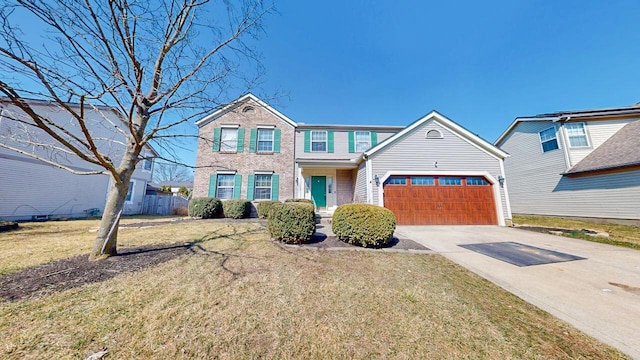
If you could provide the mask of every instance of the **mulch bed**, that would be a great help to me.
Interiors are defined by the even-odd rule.
[[[328,236],[316,233],[310,242],[301,245],[301,247],[310,247],[322,249],[333,248],[362,248],[362,247],[346,243],[337,239],[335,236]],[[429,249],[413,241],[406,239],[400,239],[394,237],[391,242],[380,248],[383,249],[406,250],[429,250]]]
[[[171,245],[159,245],[125,249],[121,249],[118,255],[99,261],[88,261],[88,254],[53,262],[30,268],[4,276],[0,278],[0,298],[10,301],[22,300],[81,286],[85,284],[103,281],[113,278],[119,274],[137,271],[160,264],[180,256],[191,252],[191,244],[173,244]]]

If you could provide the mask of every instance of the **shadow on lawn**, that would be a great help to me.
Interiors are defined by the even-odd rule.
[[[264,231],[258,228],[231,235],[219,234],[215,232],[209,234],[199,239],[184,244],[167,244],[121,249],[117,255],[98,261],[88,261],[88,254],[81,255],[25,269],[5,276],[0,277],[0,298],[9,301],[14,301],[37,297],[81,286],[85,284],[99,282],[113,278],[119,274],[143,270],[163,263],[187,254],[216,255],[220,257],[219,263],[220,267],[231,275],[233,280],[243,274],[230,268],[227,263],[230,258],[237,257],[248,257],[244,255],[239,255],[228,252],[209,250],[201,245],[209,241],[226,238],[235,240],[239,237]]]

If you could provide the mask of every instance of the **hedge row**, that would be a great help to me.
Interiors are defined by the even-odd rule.
[[[333,215],[332,222],[332,229],[337,238],[342,241],[355,245],[366,247],[381,247],[387,244],[392,240],[396,225],[396,220],[394,214],[389,210],[380,206],[364,204],[346,204],[338,207]]]

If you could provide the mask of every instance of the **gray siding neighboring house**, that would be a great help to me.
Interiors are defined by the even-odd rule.
[[[247,94],[228,106],[197,122],[200,130],[194,187],[194,196],[209,196],[257,200],[254,195],[257,190],[251,180],[244,180],[259,170],[266,170],[280,178],[279,189],[272,189],[270,200],[285,200],[292,197],[312,199],[317,209],[331,212],[340,205],[348,203],[365,203],[386,206],[396,213],[399,223],[509,224],[511,218],[502,163],[507,154],[436,112],[431,113],[406,127],[399,126],[308,124],[296,123],[251,94]],[[249,129],[268,124],[280,128],[279,153],[259,154],[247,150],[247,143],[252,142],[246,135]],[[220,129],[226,126],[245,130],[237,133],[238,140],[244,132],[244,147],[234,145],[232,151],[220,152],[217,144]],[[233,174],[236,180],[235,184],[226,184],[233,189],[225,193],[215,192],[217,174]],[[396,175],[405,176],[403,187],[397,182],[389,185],[397,198],[385,200],[383,191],[389,178]],[[249,114],[245,114],[243,110],[247,105],[256,108]],[[407,210],[402,206],[421,203]],[[404,212],[400,213],[394,206],[399,206]],[[422,181],[419,185],[411,182]]]
[[[640,119],[640,106],[630,107],[546,114],[533,117],[517,118],[495,143],[512,156],[505,161],[506,177],[509,183],[512,209],[514,213],[527,214],[626,220],[640,220]],[[543,148],[542,137],[546,140]],[[555,135],[555,139],[547,137]]]
[[[82,217],[92,214],[95,208],[102,214],[110,183],[108,175],[77,175],[35,159],[8,149],[0,148],[0,183],[4,185],[0,189],[0,219],[13,220],[21,220]],[[63,164],[79,171],[89,171],[101,169],[72,155],[67,155],[63,151],[53,150],[47,146],[26,146],[20,140],[26,137],[46,145],[54,144],[54,140],[39,129],[30,129],[28,132],[8,117],[20,117],[22,112],[8,102],[0,102],[0,139],[3,143]],[[112,124],[119,124],[122,120],[116,110],[108,107],[86,108],[85,120],[100,150],[116,161],[122,153],[122,135],[114,130]],[[123,214],[128,215],[141,213],[147,183],[151,181],[153,170],[153,160],[141,160],[132,177],[128,198],[123,209]],[[53,104],[37,100],[31,100],[33,108],[39,113],[73,133],[79,134],[78,126],[68,120],[66,113]],[[155,156],[153,149],[148,148],[144,154]]]

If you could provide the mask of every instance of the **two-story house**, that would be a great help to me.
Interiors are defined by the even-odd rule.
[[[331,211],[341,204],[357,202],[375,204],[389,208],[395,213],[399,224],[508,224],[511,218],[503,169],[503,161],[507,154],[437,112],[433,111],[407,126],[323,125],[298,123],[290,119],[253,95],[248,94],[222,109],[198,121],[199,137],[194,184],[194,197],[206,196],[224,199],[245,198],[254,201],[299,198],[313,199],[317,209]]]
[[[506,177],[508,181],[513,212],[521,214],[549,215],[588,218],[640,220],[640,119],[640,105],[627,107],[576,111],[568,111],[517,118],[496,141],[496,145],[511,155],[505,162]]]
[[[27,154],[33,154],[66,166],[80,172],[98,171],[102,169],[75,156],[55,147],[55,141],[42,130],[22,125],[13,119],[21,117],[22,111],[5,99],[0,99],[0,141],[6,145],[24,152],[24,154],[0,147],[0,220],[22,220],[83,217],[102,213],[105,205],[109,188],[109,176],[101,174],[93,175],[77,175],[33,158]],[[121,114],[114,108],[103,106],[85,108],[85,123],[101,152],[116,160],[122,155],[124,136],[116,129],[116,125],[123,124]],[[147,183],[151,182],[153,172],[153,158],[157,153],[148,145],[143,155],[147,158],[139,162],[131,180],[123,211],[124,215],[141,214]],[[81,136],[81,131],[75,122],[70,121],[68,114],[57,105],[47,101],[29,100],[33,109],[39,114],[62,127],[71,134]],[[79,104],[66,104],[72,107],[79,107]]]

